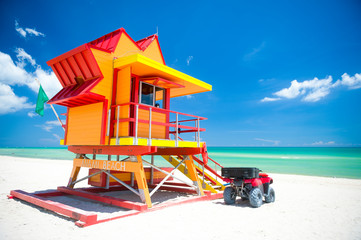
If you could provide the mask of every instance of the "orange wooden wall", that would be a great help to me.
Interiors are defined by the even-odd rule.
[[[101,135],[102,116],[103,108],[103,103],[97,103],[78,107],[69,108],[68,124],[68,128],[66,143],[68,145],[100,145]]]

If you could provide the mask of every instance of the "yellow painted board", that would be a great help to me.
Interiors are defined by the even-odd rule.
[[[174,140],[162,139],[152,139],[151,144],[151,146],[166,147],[175,147],[176,145]],[[134,145],[134,140],[133,136],[128,138],[119,138],[119,145]],[[178,141],[178,147],[197,147],[197,142],[189,141]],[[147,146],[148,144],[148,139],[146,138],[138,138],[138,143],[137,145],[143,146]],[[110,145],[116,145],[116,138],[112,138],[110,142]],[[204,143],[205,142],[201,142],[199,147],[203,147]]]
[[[169,147],[175,147],[175,141],[171,140],[154,139],[153,139],[152,142],[152,146],[156,146]]]
[[[132,66],[132,73],[137,75],[146,77],[153,76],[158,76],[185,86],[184,88],[177,88],[171,89],[170,96],[174,97],[192,94],[202,92],[211,91],[212,87],[211,85],[174,69],[160,63],[156,61],[146,57],[139,54],[133,54],[133,55],[121,58],[114,61],[114,68],[121,69],[128,66]]]

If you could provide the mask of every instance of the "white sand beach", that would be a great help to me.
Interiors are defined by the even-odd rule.
[[[77,227],[72,220],[42,209],[21,201],[6,198],[11,190],[19,189],[29,192],[50,189],[66,185],[72,166],[72,161],[35,159],[0,156],[0,239],[103,239],[107,238],[112,239],[224,239],[288,239],[361,239],[361,180],[301,176],[277,174],[270,174],[274,179],[273,187],[276,193],[276,203],[264,204],[259,208],[255,209],[250,207],[247,201],[238,200],[235,205],[228,206],[223,203],[223,199],[185,204],[145,213],[83,228]],[[76,187],[86,186],[85,182]]]

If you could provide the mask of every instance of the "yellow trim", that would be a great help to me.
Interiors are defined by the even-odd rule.
[[[139,54],[135,54],[128,56],[117,59],[114,62],[114,68],[122,69],[127,66],[132,65],[134,70],[137,65],[140,72],[143,71],[147,75],[151,74],[154,75],[158,75],[164,77],[169,80],[180,83],[186,87],[178,90],[182,92],[175,93],[172,97],[192,94],[194,93],[210,91],[212,90],[212,85],[197,79],[179,71],[162,64],[156,61],[146,57]],[[189,91],[186,91],[185,88],[189,88]]]
[[[60,141],[60,145],[64,145],[64,139],[61,139]]]
[[[151,146],[164,147],[176,147],[175,140],[161,139],[160,139],[152,139],[151,144]],[[132,137],[128,137],[122,138],[124,137],[120,138],[119,139],[119,145],[125,146],[127,145],[129,146],[134,145],[134,138]],[[191,141],[178,141],[178,147],[198,147],[197,142]],[[148,146],[148,139],[144,138],[138,138],[138,146]],[[111,138],[110,143],[111,147],[116,145],[116,138]],[[203,147],[204,143],[205,142],[201,142],[199,147]]]
[[[175,147],[175,141],[171,140],[166,140],[156,139],[152,139],[151,145],[154,146],[170,147]]]

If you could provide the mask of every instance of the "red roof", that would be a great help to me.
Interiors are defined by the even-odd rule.
[[[98,94],[91,93],[90,90],[96,86],[100,79],[101,78],[96,78],[84,82],[84,83],[80,85],[78,84],[72,85],[65,87],[59,92],[51,99],[46,103],[51,104],[56,104],[68,107],[72,107],[99,102],[103,100],[104,100],[105,97]]]
[[[53,70],[62,86],[66,87],[77,83],[75,79],[76,77],[80,77],[85,80],[101,77],[102,75],[97,63],[87,44],[84,44],[47,62],[47,63]]]
[[[50,104],[56,104],[71,107],[98,102],[104,99],[104,96],[103,96],[89,92],[96,84],[104,78],[101,71],[90,48],[94,48],[108,52],[114,52],[120,38],[121,34],[125,34],[140,50],[144,51],[154,40],[158,40],[158,35],[154,34],[136,42],[127,34],[123,28],[121,28],[114,31],[88,43],[84,44],[49,61],[47,63],[52,69],[63,87],[63,89],[50,100],[47,102]],[[80,85],[76,82],[78,78],[85,82]]]
[[[152,35],[147,37],[143,39],[136,41],[136,43],[140,48],[140,49],[144,51],[153,41],[156,37],[158,35],[154,34]]]
[[[92,47],[99,48],[99,49],[107,51],[112,52],[114,51],[118,43],[118,41],[122,32],[124,32],[124,29],[122,28],[115,31],[105,35],[89,43]]]

